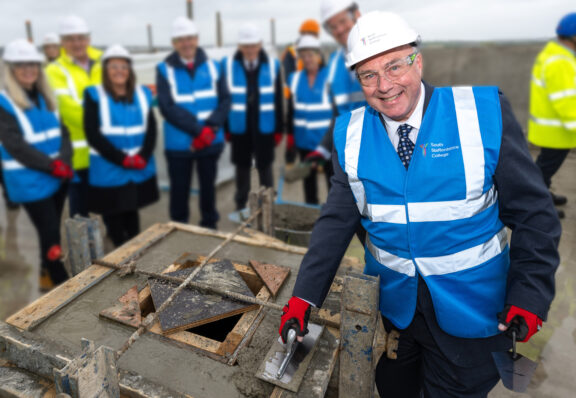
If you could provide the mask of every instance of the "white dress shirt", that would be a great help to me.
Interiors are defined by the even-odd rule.
[[[421,83],[421,90],[419,99],[416,107],[410,117],[406,121],[400,122],[393,120],[381,113],[390,140],[396,151],[397,149],[400,137],[397,132],[399,126],[403,124],[409,124],[412,128],[409,134],[410,140],[415,144],[422,120],[425,94],[425,89],[423,83]]]

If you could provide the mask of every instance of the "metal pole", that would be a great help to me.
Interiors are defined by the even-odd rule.
[[[30,20],[25,20],[27,38],[30,43],[34,43],[32,29],[32,25]]]
[[[193,0],[187,0],[187,14],[188,18],[192,20],[194,19],[193,12]]]
[[[276,38],[275,23],[275,19],[273,18],[272,17],[270,21],[271,31],[271,43],[272,47],[275,47],[276,45]]]
[[[151,24],[147,24],[147,30],[148,42],[149,52],[153,53],[154,52],[153,37],[152,25]]]
[[[216,46],[218,47],[222,47],[222,30],[221,15],[219,11],[217,11],[216,14]]]

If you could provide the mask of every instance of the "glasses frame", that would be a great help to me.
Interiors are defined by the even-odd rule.
[[[409,70],[414,63],[418,54],[421,52],[415,50],[413,53],[397,61],[394,61],[388,64],[387,65],[384,70],[384,76],[379,72],[368,71],[364,73],[375,73],[377,76],[377,78],[374,85],[367,83],[362,80],[362,76],[358,71],[356,74],[358,80],[362,86],[367,87],[374,87],[379,86],[381,77],[392,83],[396,81],[405,75]],[[392,79],[388,76],[388,72],[389,68],[401,62],[406,62],[408,68],[403,74]]]

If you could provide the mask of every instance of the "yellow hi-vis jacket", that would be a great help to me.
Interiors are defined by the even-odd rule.
[[[576,147],[576,57],[574,53],[557,42],[551,40],[538,55],[534,64],[532,74],[530,98],[530,110],[531,118],[528,124],[528,140],[535,145],[546,148],[567,149]]]
[[[86,87],[92,85],[100,84],[102,79],[102,72],[100,60],[102,52],[94,48],[88,47],[88,56],[94,63],[89,73],[74,62],[70,56],[62,49],[60,57],[45,67],[49,82],[57,98],[60,116],[62,121],[69,130],[73,148],[73,156],[72,163],[75,170],[87,169],[89,165],[89,148],[85,136],[83,121],[83,94]]]

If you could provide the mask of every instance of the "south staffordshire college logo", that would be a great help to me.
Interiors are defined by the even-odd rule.
[[[424,143],[426,144],[421,144],[420,147],[422,149],[422,153],[424,157],[426,157],[427,151],[427,149],[428,143]]]

